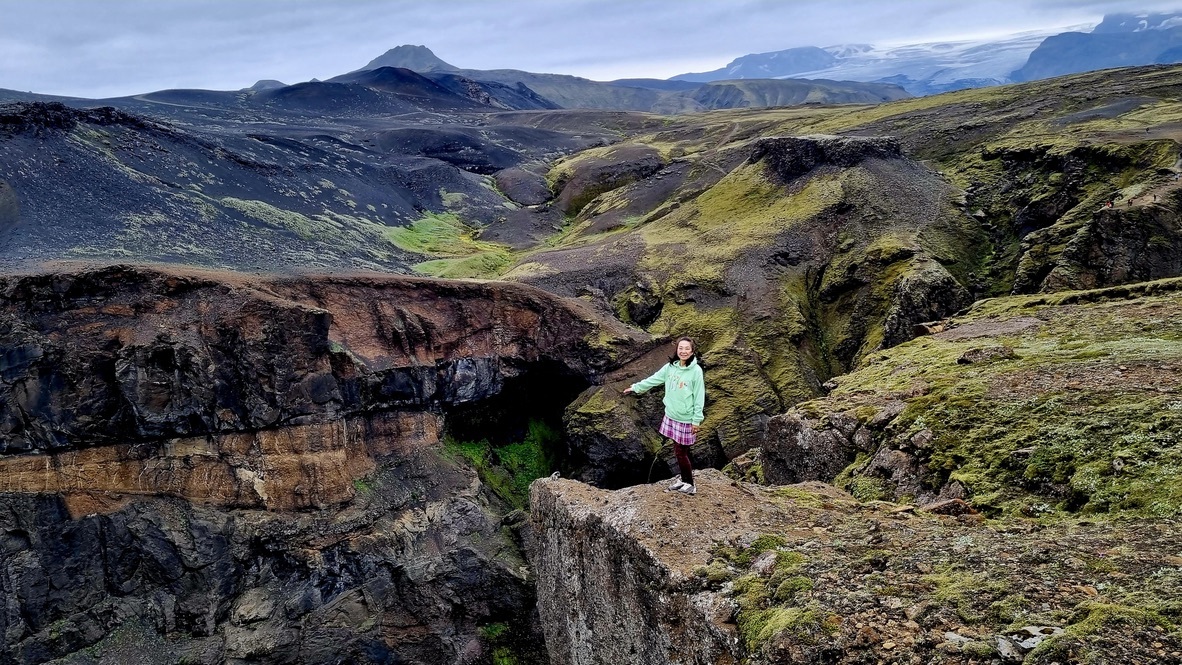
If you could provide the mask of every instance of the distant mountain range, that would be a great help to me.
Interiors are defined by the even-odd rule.
[[[1026,81],[1106,68],[1150,64],[1168,64],[1182,61],[1182,14],[1121,14],[1108,16],[1089,33],[1067,32],[1047,38],[1031,54],[1026,64],[1012,73],[1012,80]]]
[[[323,81],[314,80],[290,85],[268,78],[240,91],[164,90],[116,100],[100,100],[134,112],[146,103],[158,112],[170,105],[198,108],[222,115],[268,108],[281,113],[371,116],[412,112],[473,112],[566,109],[598,109],[676,114],[722,109],[817,104],[870,104],[955,90],[1026,81],[1111,67],[1182,62],[1182,13],[1111,14],[1089,30],[1027,32],[993,40],[942,42],[883,47],[867,44],[848,44],[823,48],[809,46],[743,56],[714,71],[679,75],[668,80],[636,78],[602,82],[574,76],[509,69],[485,70],[459,68],[441,59],[425,46],[404,45],[391,49],[358,70]],[[47,101],[94,102],[6,90],[0,90],[0,101]]]
[[[450,77],[531,91],[557,108],[607,109],[672,113],[694,112],[725,108],[758,107],[812,103],[876,103],[904,98],[910,95],[895,84],[823,80],[778,80],[766,77],[756,85],[751,82],[696,82],[653,79],[626,79],[608,82],[599,82],[568,75],[536,73],[510,69],[494,70],[461,69],[440,59],[426,46],[402,45],[388,51],[349,76],[385,67],[410,69],[438,82]]]
[[[812,46],[742,56],[714,71],[677,75],[672,80],[695,82],[759,78],[830,79],[898,84],[913,95],[926,95],[953,90],[1031,80],[1112,67],[1182,62],[1182,13],[1110,15],[1088,32],[1089,26],[1078,26],[1067,31],[1031,31],[999,39],[937,42],[885,47],[866,44],[850,44],[820,48]]]

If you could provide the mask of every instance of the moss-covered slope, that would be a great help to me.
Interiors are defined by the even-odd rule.
[[[963,498],[988,513],[1036,515],[1050,512],[1129,513],[1168,518],[1182,513],[1182,307],[1182,280],[1175,279],[1103,290],[985,300],[942,326],[943,330],[874,355],[864,368],[840,378],[829,397],[804,403],[774,420],[761,452],[762,467],[748,467],[747,472],[777,483],[809,479],[833,480],[863,499],[888,498],[926,502],[941,498]],[[816,461],[820,452],[829,457],[824,465]]]
[[[615,189],[582,205],[569,233],[552,249],[535,252],[507,275],[569,295],[585,295],[623,319],[659,336],[690,335],[698,339],[706,361],[710,403],[705,427],[711,447],[701,454],[717,462],[746,450],[760,436],[767,417],[817,393],[823,381],[854,366],[865,354],[909,338],[912,324],[948,314],[972,302],[966,284],[985,241],[975,222],[956,206],[956,191],[935,173],[906,158],[892,139],[760,138],[720,151],[710,159],[673,161],[655,175]],[[572,445],[594,465],[596,447],[613,451],[654,449],[660,442],[637,427],[653,415],[618,397],[621,387],[660,366],[659,352],[618,372],[618,382],[595,388],[567,413]],[[604,173],[604,161],[624,149],[577,157],[557,165],[555,181],[566,183],[560,200],[580,198],[568,193],[573,183],[594,181],[588,173]],[[671,185],[658,196],[649,196],[650,181],[669,178]],[[611,224],[613,206],[638,212]],[[608,480],[596,472],[588,479]]]
[[[688,334],[701,338],[709,365],[708,446],[697,449],[703,463],[734,456],[762,436],[766,417],[816,394],[824,380],[855,368],[867,355],[910,338],[911,324],[948,315],[980,297],[1039,291],[1049,292],[1139,282],[1182,274],[1182,221],[1177,168],[1182,67],[1151,67],[1096,73],[1020,85],[958,92],[873,106],[733,110],[667,120],[658,130],[649,125],[626,131],[627,143],[575,155],[552,166],[548,182],[569,223],[543,246],[523,254],[504,276],[588,300],[657,336]],[[620,402],[610,385],[571,408],[569,422],[576,450],[592,451],[596,446],[639,453],[643,437],[655,449],[657,437],[637,433],[659,408]],[[619,374],[623,382],[656,368],[638,365]],[[845,138],[814,138],[820,132]]]

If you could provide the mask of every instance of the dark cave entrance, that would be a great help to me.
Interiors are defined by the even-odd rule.
[[[500,393],[484,399],[452,405],[445,408],[445,448],[475,467],[483,482],[514,507],[525,508],[529,482],[558,470],[566,472],[569,461],[563,419],[564,411],[591,382],[559,362],[545,360],[522,365],[518,374],[505,379]]]

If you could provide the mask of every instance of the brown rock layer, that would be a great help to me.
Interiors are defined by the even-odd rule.
[[[523,419],[575,395],[639,342],[620,323],[604,322],[575,304],[526,286],[380,276],[265,278],[197,271],[117,266],[0,277],[0,604],[0,661],[34,665],[49,662],[327,663],[487,663],[493,648],[511,648],[523,663],[537,662],[540,638],[514,519],[471,469],[444,453],[443,432],[456,426],[479,433],[499,408]]]
[[[589,314],[536,290],[515,285],[442,282],[395,277],[259,280],[252,283],[195,272],[183,273],[117,267],[74,274],[17,276],[0,279],[0,333],[4,350],[5,428],[1,430],[8,450],[73,446],[83,439],[115,442],[109,416],[133,429],[142,438],[292,424],[301,417],[396,405],[424,405],[465,401],[496,390],[496,380],[487,370],[519,371],[524,363],[551,359],[582,375],[592,375],[608,361],[584,339],[596,329]]]
[[[354,479],[373,473],[379,459],[394,454],[405,455],[440,443],[441,419],[436,413],[390,413],[260,431],[211,435],[140,444],[122,444],[47,454],[0,457],[0,492],[26,492],[71,495],[105,494],[170,495],[209,505],[290,510],[325,507],[347,502],[355,497]]]

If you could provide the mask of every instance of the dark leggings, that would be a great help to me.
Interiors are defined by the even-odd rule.
[[[672,443],[675,455],[680,469],[682,482],[693,485],[692,467],[689,455],[689,446],[682,445],[672,441]]]

